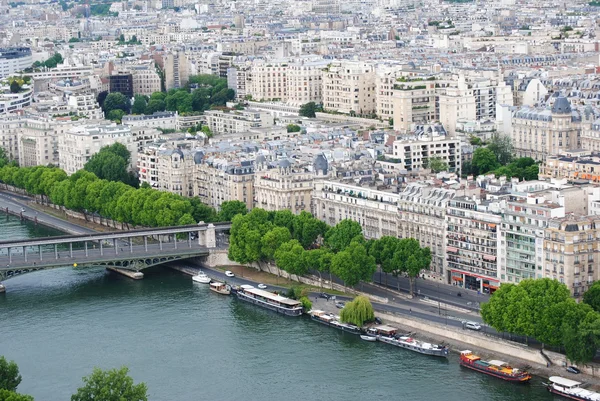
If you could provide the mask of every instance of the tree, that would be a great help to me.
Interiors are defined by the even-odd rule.
[[[144,113],[144,114],[149,115],[150,115],[156,112],[164,111],[166,107],[164,100],[160,99],[153,99],[151,98],[148,102],[145,108]]]
[[[329,229],[325,237],[325,244],[335,253],[339,252],[348,247],[352,240],[357,237],[362,237],[362,228],[360,224],[352,220],[346,219],[338,223],[336,226]]]
[[[0,401],[34,401],[34,398],[28,395],[25,395],[19,394],[15,392],[3,389],[0,389]]]
[[[304,311],[310,311],[312,308],[312,303],[307,296],[302,296],[304,297],[300,297],[299,300],[302,304]]]
[[[112,110],[108,113],[107,118],[108,119],[115,122],[119,122],[120,123],[125,113],[123,110],[119,109],[115,109],[113,110]]]
[[[288,124],[287,127],[287,131],[288,133],[299,132],[301,131],[301,127],[299,125],[293,124]]]
[[[303,211],[298,215],[294,217],[292,223],[292,230],[293,238],[297,239],[302,245],[306,249],[313,245],[319,236],[324,236],[328,228],[325,223],[315,218],[310,213]]]
[[[376,270],[375,258],[368,255],[365,247],[357,241],[352,241],[344,250],[334,255],[331,262],[331,269],[335,275],[344,281],[345,285],[352,287],[362,281],[370,281]]]
[[[442,171],[447,171],[449,167],[448,163],[444,162],[442,158],[436,157],[431,157],[430,159],[429,157],[426,167],[427,168],[431,169],[433,173],[438,173]]]
[[[17,364],[13,361],[7,361],[4,356],[0,356],[0,389],[2,389],[15,392],[22,379]]]
[[[311,118],[315,118],[316,116],[316,112],[320,111],[320,109],[316,104],[315,102],[310,102],[301,106],[299,110],[299,115],[305,117]]]
[[[123,367],[119,369],[113,369],[106,371],[96,368],[91,375],[83,378],[84,386],[79,388],[75,394],[71,396],[71,401],[148,401],[146,384],[142,383],[136,385],[128,374],[128,368]]]
[[[411,238],[404,238],[399,241],[398,246],[394,254],[393,261],[392,263],[396,264],[400,271],[405,273],[408,275],[410,282],[410,295],[413,295],[414,291],[414,280],[422,270],[429,269],[431,262],[431,252],[429,247],[421,248],[418,240]]]
[[[511,162],[513,155],[513,147],[511,138],[507,135],[494,135],[488,143],[487,148],[495,155],[498,162],[502,165],[506,165]]]
[[[366,296],[361,295],[356,297],[353,301],[346,303],[340,314],[340,318],[342,322],[350,323],[355,325],[358,327],[362,327],[367,322],[374,320],[374,311],[371,303]]]
[[[8,163],[9,162],[8,157],[4,148],[0,147],[0,168],[1,168],[7,165]]]
[[[19,93],[21,89],[21,87],[17,81],[13,80],[10,84],[10,89],[11,93]]]
[[[262,248],[262,254],[264,258],[269,259],[273,259],[276,252],[282,244],[289,242],[291,239],[291,235],[288,229],[284,227],[274,227],[263,236],[261,240]]]
[[[136,95],[133,103],[131,112],[134,114],[144,114],[147,107],[147,100],[145,96],[140,95]]]
[[[130,101],[126,96],[119,92],[114,92],[107,95],[103,102],[102,107],[104,112],[107,117],[112,110],[120,109],[126,114],[130,111]]]
[[[99,152],[93,155],[90,159],[84,166],[84,170],[95,174],[98,178],[110,181],[117,181],[134,186],[138,184],[137,179],[133,174],[128,171],[130,159],[130,153],[125,146],[117,142],[115,144],[101,148]]]
[[[370,245],[368,248],[369,254],[375,258],[377,264],[380,265],[382,271],[386,273],[386,284],[387,282],[387,274],[391,273],[397,276],[400,272],[399,267],[394,262],[394,256],[400,245],[400,238],[389,236],[384,236],[369,243]]]
[[[304,262],[305,261],[303,254],[305,251],[301,244],[296,240],[291,240],[281,245],[274,254],[276,265],[290,274],[303,275],[307,273],[307,267]]]
[[[238,214],[233,217],[230,233],[230,244],[228,254],[229,259],[242,263],[249,263],[261,261],[262,256],[262,237],[273,228],[272,221],[269,221],[269,215],[264,209],[256,208],[246,215]]]
[[[248,211],[246,204],[240,201],[235,200],[231,201],[226,201],[221,204],[221,209],[218,214],[217,220],[226,222],[232,221],[233,217],[239,214],[246,215]]]
[[[583,295],[583,302],[591,306],[596,312],[600,312],[600,281],[596,281]]]
[[[475,150],[471,164],[474,174],[484,174],[494,170],[498,168],[499,166],[496,156],[489,148],[481,147]]]

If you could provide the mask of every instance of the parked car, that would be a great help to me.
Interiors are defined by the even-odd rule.
[[[322,291],[319,295],[320,298],[323,298],[328,300],[332,297],[328,294],[323,292]]]
[[[257,287],[260,289],[265,289],[268,287],[264,284],[260,283]]]
[[[234,273],[230,271],[226,271],[225,274],[226,276],[230,277],[234,277]]]
[[[340,309],[344,308],[345,304],[345,303],[341,301],[337,301],[336,303],[335,301],[335,306]]]
[[[468,329],[477,331],[481,330],[481,325],[475,322],[469,321],[464,321],[463,323],[464,327]]]
[[[577,367],[573,366],[569,366],[565,369],[569,372],[575,374],[580,374],[581,372]]]
[[[462,296],[461,292],[458,292],[457,295],[458,297],[462,297]]]
[[[25,208],[22,207],[21,210],[21,212],[25,212],[26,211]]]
[[[379,317],[375,317],[374,319],[375,323],[380,324],[382,324],[383,323],[381,319]]]

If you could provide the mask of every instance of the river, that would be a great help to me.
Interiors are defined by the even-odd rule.
[[[135,381],[145,381],[152,401],[228,400],[340,400],[460,401],[481,400],[524,401],[553,400],[537,378],[527,385],[513,385],[459,367],[457,354],[444,361],[378,343],[369,343],[304,318],[284,317],[209,291],[208,287],[193,283],[188,276],[158,268],[146,271],[144,280],[134,281],[99,269],[81,270],[67,267],[22,275],[5,281],[7,292],[0,296],[0,354],[18,363],[23,379],[18,391],[34,396],[37,401],[67,401],[95,366],[105,369],[127,365]],[[57,235],[56,231],[23,223],[0,214],[0,240]]]

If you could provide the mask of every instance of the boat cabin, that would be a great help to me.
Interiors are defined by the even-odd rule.
[[[396,334],[398,329],[390,326],[384,325],[380,325],[378,326],[374,326],[368,329],[367,333],[372,334],[379,335],[383,336],[392,337]]]
[[[577,388],[583,383],[569,379],[557,376],[553,376],[548,378],[551,383],[561,387],[565,389],[572,389]]]
[[[480,360],[480,357],[473,354],[472,351],[468,350],[461,351],[461,359],[466,360],[472,363],[473,362]]]

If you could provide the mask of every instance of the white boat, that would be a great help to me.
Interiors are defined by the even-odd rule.
[[[373,342],[377,341],[377,337],[366,335],[360,335],[360,337],[361,339],[366,341]]]
[[[229,295],[231,292],[231,287],[227,284],[220,282],[211,282],[210,285],[210,289],[215,292],[220,293],[218,294]]]
[[[209,284],[211,281],[210,277],[208,277],[205,273],[201,272],[198,273],[198,274],[192,277],[192,281],[205,284]]]
[[[596,401],[600,400],[600,393],[587,390],[581,387],[582,383],[558,376],[553,376],[549,378],[550,383],[547,384],[547,388],[550,392],[573,400],[588,401]]]

